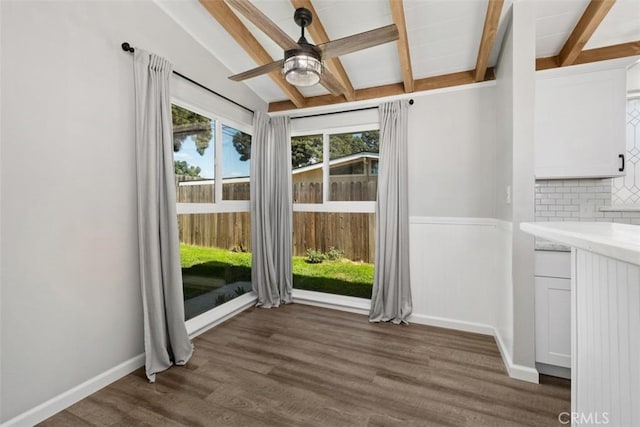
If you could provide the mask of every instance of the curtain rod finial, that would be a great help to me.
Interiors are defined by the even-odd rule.
[[[128,42],[125,42],[121,44],[121,46],[123,50],[124,51],[133,53],[135,50],[133,47],[132,48]]]

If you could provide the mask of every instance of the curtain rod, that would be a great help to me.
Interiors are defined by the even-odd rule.
[[[330,112],[313,114],[300,116],[291,117],[291,120],[298,119],[316,117],[330,115],[345,113],[361,111],[376,109],[379,107],[377,106],[373,106],[371,107],[366,107],[347,110],[336,111]],[[414,100],[410,99],[408,104],[413,105],[414,104]]]
[[[191,83],[219,97],[247,111],[251,113],[255,113],[253,110],[225,96],[211,89],[188,77],[174,70],[173,73],[174,74]],[[127,42],[121,43],[122,50],[126,52],[132,53],[136,50]]]

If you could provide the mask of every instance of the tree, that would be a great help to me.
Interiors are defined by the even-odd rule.
[[[321,135],[313,135],[309,136],[295,137],[291,139],[291,147],[292,153],[291,157],[292,163],[292,168],[298,168],[321,162],[323,159],[323,144]]]
[[[330,158],[331,160],[362,152],[379,152],[379,130],[357,133],[335,134],[330,136],[329,142],[330,146]]]
[[[172,105],[172,118],[173,128],[174,152],[178,152],[181,148],[185,140],[189,137],[193,137],[195,142],[197,152],[202,156],[209,145],[211,138],[211,119],[200,115],[176,105]]]
[[[189,165],[185,160],[181,160],[177,161],[174,161],[174,172],[176,176],[181,176],[200,177],[201,168],[197,166]]]
[[[237,131],[233,137],[232,142],[236,150],[240,155],[240,161],[248,161],[251,157],[251,136],[247,134],[240,131]]]
[[[378,153],[379,151],[379,130],[373,130],[371,131],[367,131],[360,133],[360,137],[366,147],[366,151]]]

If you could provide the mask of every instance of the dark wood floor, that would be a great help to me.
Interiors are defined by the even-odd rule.
[[[142,370],[136,371],[42,423],[43,426],[126,425],[181,426],[248,426],[261,425],[284,426],[425,426],[438,425],[461,426],[558,426],[558,413],[570,410],[570,385],[568,381],[547,377],[538,385],[511,379],[507,375],[495,343],[492,337],[418,325],[369,324],[365,316],[296,304],[275,309],[250,309],[195,339],[196,352],[186,367],[174,367],[159,375],[155,384],[147,383]]]

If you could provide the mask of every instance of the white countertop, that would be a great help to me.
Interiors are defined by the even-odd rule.
[[[560,243],[569,246],[586,250],[634,264],[640,265],[640,226],[616,223],[598,222],[538,222],[536,223],[521,223],[520,227],[523,231],[538,237]]]

